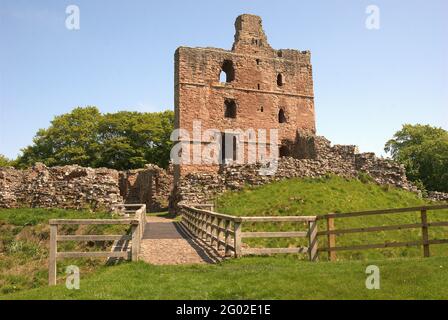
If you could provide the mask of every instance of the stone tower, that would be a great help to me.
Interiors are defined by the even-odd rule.
[[[277,130],[277,146],[279,155],[301,157],[300,137],[315,135],[315,119],[312,69],[310,61],[310,52],[287,49],[276,50],[271,47],[263,30],[261,18],[254,15],[244,14],[237,17],[235,24],[235,35],[232,49],[178,47],[175,53],[175,127],[186,132],[180,135],[178,141],[183,142],[179,152],[184,159],[179,165],[175,165],[175,178],[191,172],[217,172],[221,164],[237,160],[242,162],[249,161],[254,156],[261,160],[272,153],[272,129]],[[204,148],[208,147],[213,140],[218,149],[211,148],[211,152],[204,152]],[[261,142],[259,129],[266,132],[266,142]],[[203,160],[208,158],[203,154],[210,154],[210,158],[218,159],[219,163]],[[205,133],[211,129],[215,131],[216,137],[209,139],[210,135]],[[194,150],[202,155],[202,161],[195,160]],[[202,134],[195,136],[193,127]]]

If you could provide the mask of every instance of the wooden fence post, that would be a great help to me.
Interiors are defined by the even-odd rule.
[[[329,261],[336,261],[336,251],[332,251],[330,250],[336,246],[336,235],[334,234],[328,234],[327,237],[327,246],[329,250],[328,253],[328,257]],[[330,215],[328,215],[326,219],[327,221],[327,231],[329,232],[335,230],[334,223],[334,219],[331,215],[333,214],[331,212]]]
[[[229,246],[231,243],[231,237],[230,233],[231,225],[231,221],[229,220],[225,220],[225,255],[226,257],[231,256],[231,251]]]
[[[57,233],[58,225],[50,223],[50,241],[49,262],[49,286],[56,285],[57,281],[57,257],[56,259],[57,251]]]
[[[140,237],[143,237],[144,231],[145,233],[146,221],[146,205],[144,205],[139,209],[140,211],[139,219],[140,223]]]
[[[201,229],[200,237],[202,240],[206,239],[206,215],[203,213],[201,213],[200,216],[200,231]]]
[[[421,210],[421,215],[422,231],[423,249],[423,253],[424,257],[430,257],[429,235],[428,229],[427,212],[426,210],[425,210]]]
[[[207,215],[206,220],[207,224],[206,231],[206,242],[209,244],[211,244],[212,240],[212,216]]]
[[[134,261],[138,261],[138,259],[140,244],[139,225],[137,224],[132,224],[131,229],[132,239],[131,256],[131,260]]]
[[[240,257],[241,255],[241,222],[238,222],[234,221],[234,244],[235,258]]]
[[[220,240],[220,229],[221,219],[217,217],[215,218],[216,228],[215,234],[216,236],[216,248],[219,252]]]
[[[191,233],[196,236],[198,236],[197,219],[197,215],[198,217],[199,213],[195,212],[191,214],[191,218],[192,224]]]
[[[220,218],[218,218],[218,224],[217,241],[217,250],[219,251],[221,247],[223,247],[221,243],[222,239],[223,231],[224,223],[223,225],[224,220]]]
[[[195,222],[196,236],[199,238],[201,238],[201,232],[202,234],[201,225],[201,213],[197,213],[195,217]]]
[[[317,221],[315,220],[313,221],[309,221],[308,224],[309,229],[308,233],[309,239],[309,246],[308,250],[309,256],[310,261],[316,261],[318,258],[318,253],[317,248],[318,250],[317,235]]]
[[[213,247],[215,243],[217,234],[217,228],[215,226],[217,223],[217,218],[213,216],[211,218],[211,239],[210,243],[211,247]]]

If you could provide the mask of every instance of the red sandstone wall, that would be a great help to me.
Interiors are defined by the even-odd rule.
[[[249,15],[243,15],[237,18],[235,40],[232,51],[210,48],[193,48],[181,47],[177,49],[175,56],[175,104],[176,128],[186,129],[191,133],[193,129],[193,121],[200,120],[203,131],[211,128],[223,131],[227,129],[237,128],[243,130],[252,129],[279,129],[279,143],[293,143],[299,134],[315,134],[314,102],[312,72],[309,51],[275,50],[271,48],[263,31],[260,17]],[[225,59],[233,62],[234,80],[230,82],[220,83],[219,76]],[[234,100],[237,106],[237,118],[224,118],[226,98]],[[216,171],[217,166],[190,165],[181,167],[181,174],[197,171]],[[285,112],[287,123],[279,123],[278,115],[281,107]],[[282,74],[283,86],[277,86],[277,75]]]
[[[173,184],[173,179],[172,172],[169,172],[155,165],[149,164],[144,168],[120,172],[120,193],[126,203],[145,203],[148,212],[157,212],[167,210],[169,198]]]

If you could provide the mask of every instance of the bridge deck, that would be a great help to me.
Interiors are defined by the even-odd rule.
[[[220,260],[219,254],[209,248],[201,241],[192,236],[181,226],[180,222],[168,218],[149,216],[147,219],[146,229],[141,242],[141,246],[140,259],[148,263],[161,265],[168,264],[186,264],[213,263]]]

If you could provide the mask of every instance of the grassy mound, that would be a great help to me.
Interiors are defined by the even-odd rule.
[[[223,195],[217,200],[217,212],[241,216],[300,215],[320,215],[332,212],[337,213],[365,210],[406,207],[428,204],[429,202],[410,192],[388,186],[380,186],[373,183],[350,180],[334,176],[317,179],[292,179],[256,187],[250,187],[238,192],[230,192]],[[420,229],[408,229],[396,231],[387,231],[372,233],[358,233],[337,236],[337,245],[341,246],[403,241],[414,241],[421,240]],[[420,223],[419,213],[411,213],[373,216],[343,219],[337,219],[335,223],[336,229],[357,228],[363,227],[415,223]],[[339,259],[378,259],[394,257],[421,257],[421,250],[418,246],[408,248],[395,248],[360,251],[338,252]],[[307,244],[303,239],[274,239],[245,239],[246,244],[252,247],[287,247]],[[272,231],[305,230],[303,225],[290,223],[264,224],[243,224],[243,231]],[[448,228],[444,227],[430,228],[430,239],[448,238]],[[429,221],[448,220],[447,210],[428,212]],[[436,245],[431,247],[432,255],[448,255],[448,245]],[[319,246],[325,246],[325,238],[319,237]],[[325,230],[325,221],[320,221],[319,230]],[[325,255],[321,254],[321,258],[326,259]]]
[[[74,264],[81,268],[81,290],[69,290],[61,283],[55,287],[47,287],[48,218],[100,218],[108,215],[62,210],[19,209],[15,210],[0,210],[0,299],[445,299],[448,294],[448,289],[443,284],[448,282],[448,245],[431,245],[432,258],[421,258],[421,248],[400,248],[345,252],[337,253],[340,261],[332,263],[324,262],[326,255],[322,254],[318,263],[297,260],[305,256],[279,255],[271,257],[249,257],[228,260],[215,265],[154,266],[143,263],[126,263],[111,267],[103,267],[103,262],[98,260],[64,260],[58,264],[59,280],[64,279],[65,265]],[[397,189],[354,180],[347,180],[337,177],[318,179],[298,179],[279,182],[225,194],[218,199],[218,212],[242,216],[267,215],[319,215],[327,213],[423,205],[427,202],[412,193]],[[421,239],[420,230],[409,230],[354,234],[337,237],[337,245],[376,243],[387,241],[412,241]],[[419,213],[385,215],[336,220],[336,229],[399,224],[419,222]],[[307,244],[300,239],[247,239],[244,244],[256,247],[287,247]],[[304,230],[303,224],[282,223],[272,224],[245,224],[242,231]],[[379,266],[381,274],[381,290],[366,290],[366,268],[369,264]],[[82,227],[68,226],[62,233],[123,233],[115,227],[101,226],[87,226]],[[100,250],[94,245],[69,242],[61,244],[61,250]],[[430,238],[448,238],[448,227],[430,228]],[[447,210],[429,213],[429,221],[448,220]],[[324,246],[326,238],[320,237],[319,245]],[[322,220],[319,229],[326,229]],[[346,261],[355,259],[369,261]]]
[[[51,209],[0,209],[0,294],[12,293],[18,291],[48,285],[48,263],[49,231],[48,220],[58,218],[110,218],[110,214],[104,213],[93,213],[78,211]],[[123,226],[64,226],[59,228],[61,233],[72,234],[81,234],[85,233],[98,234],[124,234]],[[103,261],[82,259],[67,259],[58,262],[58,274],[64,274],[65,266],[73,264],[79,266],[84,273],[88,273],[104,263]],[[59,244],[59,249],[63,251],[90,250],[102,250],[107,247],[109,243],[90,243],[64,242]]]
[[[331,263],[325,262],[315,263],[300,261],[290,257],[258,257],[238,259],[232,259],[216,265],[153,266],[140,262],[105,268],[86,277],[81,274],[80,290],[69,290],[62,284],[55,287],[44,287],[1,296],[0,299],[178,299],[182,300],[187,299],[447,299],[448,289],[444,284],[448,282],[448,258],[444,257],[390,260],[365,262],[357,261],[347,261]],[[372,264],[378,266],[380,271],[380,290],[368,290],[365,285],[366,279],[366,267]]]

